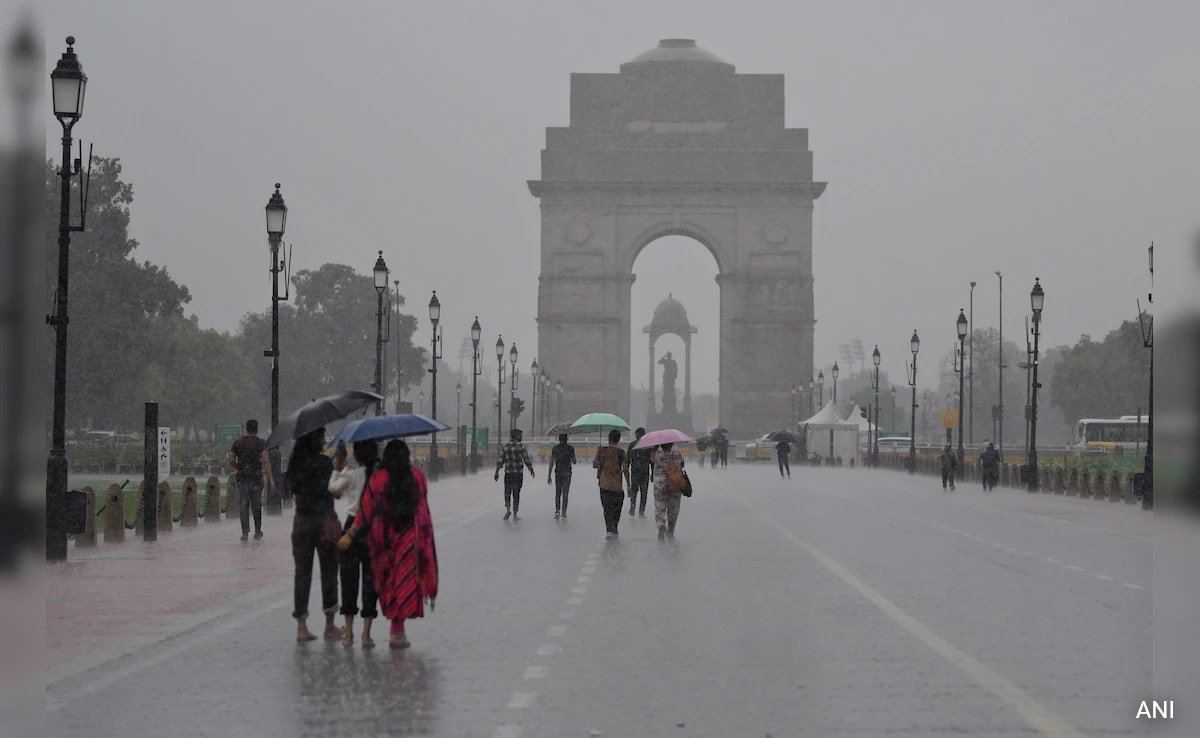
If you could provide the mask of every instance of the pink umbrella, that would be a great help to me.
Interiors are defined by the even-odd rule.
[[[676,429],[666,429],[649,432],[633,445],[633,449],[642,448],[653,447],[669,443],[687,443],[693,440],[690,436]]]

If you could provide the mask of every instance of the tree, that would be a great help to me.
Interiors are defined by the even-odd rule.
[[[286,413],[313,398],[349,389],[370,389],[375,379],[377,297],[372,275],[359,275],[350,266],[328,263],[315,270],[303,270],[293,276],[292,302],[280,305],[280,393],[281,413]],[[242,321],[238,337],[241,354],[246,357],[257,357],[251,364],[260,397],[269,398],[270,378],[270,359],[261,357],[263,350],[270,346],[271,318],[268,312],[247,314]],[[392,340],[400,342],[401,367],[406,387],[419,383],[424,374],[425,350],[413,346],[412,337],[417,325],[416,318],[402,313],[399,319],[391,316]],[[390,361],[395,362],[395,343],[384,346]],[[390,386],[394,381],[394,364],[385,380]]]
[[[1116,417],[1135,414],[1139,407],[1146,410],[1149,369],[1149,352],[1144,348],[1139,324],[1135,321],[1125,321],[1101,342],[1093,341],[1089,335],[1083,335],[1074,347],[1061,349],[1062,355],[1056,366],[1054,385],[1048,395],[1051,404],[1060,409],[1071,424],[1084,417]]]

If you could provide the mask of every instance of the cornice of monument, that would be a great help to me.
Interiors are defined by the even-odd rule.
[[[585,192],[616,192],[649,191],[689,193],[708,192],[731,192],[748,193],[767,192],[810,195],[813,200],[818,199],[824,191],[828,183],[811,181],[781,182],[712,182],[704,183],[682,182],[600,181],[527,180],[527,184],[532,196],[539,198],[547,194],[571,194]]]

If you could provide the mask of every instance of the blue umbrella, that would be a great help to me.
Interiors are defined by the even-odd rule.
[[[382,440],[429,434],[442,431],[450,430],[450,427],[436,420],[417,414],[386,414],[353,421],[341,429],[328,445],[333,448],[340,441],[350,445],[356,442],[371,440]]]

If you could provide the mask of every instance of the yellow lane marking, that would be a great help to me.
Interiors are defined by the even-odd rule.
[[[1066,720],[1035,700],[1032,696],[1014,683],[939,636],[928,627],[908,614],[845,567],[768,516],[756,506],[742,498],[736,498],[764,521],[802,549],[843,582],[877,607],[891,620],[971,678],[978,684],[1017,712],[1033,727],[1044,735],[1054,738],[1083,738],[1083,734]]]

